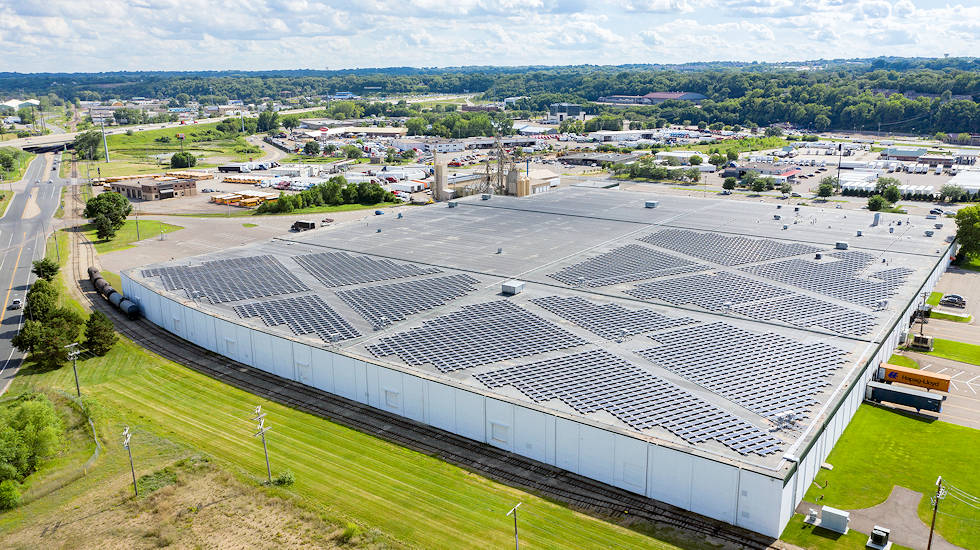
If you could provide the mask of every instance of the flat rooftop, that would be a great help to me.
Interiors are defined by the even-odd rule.
[[[875,226],[873,213],[840,210],[830,206],[782,206],[605,189],[569,188],[525,198],[472,196],[458,201],[454,209],[441,204],[286,236],[260,243],[127,271],[129,277],[194,309],[269,333],[649,441],[781,477],[787,453],[797,452],[814,433],[810,429],[837,403],[947,251],[955,225],[919,216],[881,214]],[[502,282],[525,281],[525,291],[515,296],[501,295]],[[787,412],[796,418],[794,425],[772,429]]]

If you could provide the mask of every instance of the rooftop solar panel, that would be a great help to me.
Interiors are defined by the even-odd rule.
[[[144,277],[160,277],[165,288],[170,291],[183,289],[189,298],[205,297],[213,304],[306,291],[310,289],[286,269],[279,260],[270,255],[239,258],[235,258],[207,261],[198,266],[175,266],[146,269],[141,272]]]
[[[707,269],[706,266],[642,246],[633,243],[596,256],[577,264],[566,267],[548,276],[569,285],[584,285],[590,287],[599,287],[675,274]]]
[[[751,263],[817,252],[824,249],[818,247],[801,243],[786,242],[770,239],[731,236],[714,233],[705,233],[679,229],[665,229],[639,239],[643,242],[727,266]]]
[[[668,317],[648,309],[629,309],[616,304],[600,304],[578,297],[569,297],[549,296],[530,300],[535,304],[606,339],[615,340],[627,336],[694,323],[694,320],[686,317]]]
[[[327,287],[333,287],[381,281],[442,272],[439,268],[418,266],[413,264],[399,263],[386,259],[352,254],[345,252],[323,252],[293,257],[298,264]]]
[[[354,310],[375,327],[382,327],[394,322],[403,320],[409,315],[440,306],[474,291],[480,281],[468,275],[459,274],[348,290],[336,291],[337,295]]]
[[[260,317],[267,326],[276,326],[286,324],[296,335],[301,335],[314,333],[326,342],[334,342],[361,336],[356,330],[317,295],[309,295],[240,305],[234,307],[235,311],[241,318]]]

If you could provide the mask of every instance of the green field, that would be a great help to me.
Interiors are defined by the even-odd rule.
[[[313,156],[309,156],[298,154],[291,154],[278,161],[282,164],[304,163],[305,164],[315,164],[332,163],[344,160],[346,159],[343,157],[333,157]]]
[[[16,162],[13,169],[9,171],[0,169],[0,173],[3,183],[14,183],[20,181],[31,162],[36,158],[35,154],[26,152],[18,148],[10,147],[4,147],[3,149],[13,154]]]
[[[426,548],[503,548],[512,542],[512,525],[504,513],[521,501],[521,543],[528,548],[670,548],[674,547],[636,532],[576,512],[524,492],[491,481],[444,462],[259,398],[148,353],[124,339],[106,356],[81,360],[78,367],[83,394],[97,400],[108,425],[127,425],[149,438],[161,438],[207,453],[230,469],[243,471],[257,481],[266,475],[261,445],[252,435],[253,425],[248,419],[254,406],[261,404],[273,429],[268,438],[273,471],[290,468],[298,479],[291,492],[326,508],[333,516],[354,520],[411,546]],[[28,366],[20,371],[10,390],[15,393],[33,387],[74,388],[71,368],[41,373]],[[138,451],[138,476],[148,472]]]
[[[980,452],[980,431],[956,425],[868,405],[861,405],[826,461],[835,467],[832,471],[820,469],[814,481],[824,487],[811,486],[804,499],[815,503],[821,494],[825,497],[819,503],[843,509],[867,508],[885,501],[895,484],[925,494],[918,508],[918,515],[928,525],[931,518],[930,494],[935,492],[935,481],[940,474],[950,484],[972,495],[980,495],[980,478],[977,474],[976,458]],[[980,520],[980,508],[973,508],[951,497],[941,503],[941,514],[937,520],[937,531],[951,543],[967,548],[980,548],[980,530],[975,528]]]
[[[939,305],[939,303],[943,296],[943,292],[931,292],[929,296],[926,301],[927,304],[935,307]]]
[[[121,293],[122,290],[121,279],[120,275],[111,271],[101,270],[100,273],[103,278],[117,291]]]
[[[12,200],[14,193],[7,191],[0,191],[0,217],[3,217]]]
[[[804,515],[794,514],[784,530],[780,540],[810,550],[865,550],[868,535],[851,529],[846,536],[832,531],[807,524],[803,521]],[[892,550],[912,550],[903,546],[892,544]]]
[[[257,227],[257,224],[251,223],[243,223],[242,226],[246,228],[252,228]]]
[[[162,233],[168,233],[182,229],[183,227],[153,220],[141,220],[137,223],[135,219],[129,219],[117,232],[114,239],[107,241],[102,241],[97,238],[95,227],[91,224],[82,225],[82,230],[89,241],[93,242],[97,253],[102,254],[118,250],[122,250],[133,247],[133,242],[139,240],[153,238],[158,236]]]
[[[918,363],[913,359],[897,354],[893,354],[888,361],[888,363],[899,366],[910,368],[918,369],[919,367]]]
[[[934,338],[934,350],[930,352],[921,352],[926,354],[976,365],[980,365],[980,345],[958,342],[944,339]]]
[[[968,323],[972,321],[972,316],[968,315],[959,315],[944,313],[943,312],[931,311],[928,316],[933,319],[947,320],[953,322]]]

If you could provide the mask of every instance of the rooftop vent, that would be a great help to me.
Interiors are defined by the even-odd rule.
[[[447,205],[449,209],[450,208],[456,208],[458,203],[455,201],[449,201]]]
[[[521,281],[513,280],[502,282],[501,289],[502,294],[509,296],[520,294],[524,290],[525,286],[525,282]]]
[[[481,200],[490,200],[491,196],[490,194],[486,194],[486,193],[481,195]]]
[[[645,208],[657,208],[659,205],[659,201],[645,201]]]
[[[838,241],[835,245],[835,248],[839,250],[847,250],[849,246],[847,242],[842,241]]]

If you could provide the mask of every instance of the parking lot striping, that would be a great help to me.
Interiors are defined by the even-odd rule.
[[[945,368],[940,369],[942,370],[937,371],[937,373],[942,373],[949,369],[947,368],[943,367]]]
[[[953,388],[958,391],[959,389],[959,388],[954,381],[950,380],[950,383]]]

